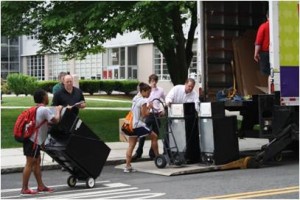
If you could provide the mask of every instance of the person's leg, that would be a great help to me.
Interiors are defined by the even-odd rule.
[[[42,180],[41,167],[40,165],[41,161],[41,156],[39,156],[36,160],[36,162],[34,162],[33,169],[34,174],[37,182],[38,188],[44,188],[45,186]]]
[[[151,130],[157,135],[157,139],[159,137],[159,133],[160,121],[158,118],[158,115],[155,119],[153,116],[152,125],[153,129]],[[149,156],[152,160],[153,158],[154,160],[155,156],[154,152],[152,148],[150,148],[149,151]]]
[[[261,74],[266,75],[264,76],[269,76],[270,74],[270,65],[269,56],[269,52],[260,52],[260,58],[259,62]]]
[[[141,157],[143,153],[143,149],[145,141],[145,137],[141,137],[140,139],[139,137],[138,146],[138,147],[135,154],[132,156],[132,160],[137,160],[135,159],[141,158]]]
[[[155,156],[158,156],[159,155],[158,146],[158,138],[156,134],[155,132],[154,134],[153,130],[150,134],[151,143],[151,147],[153,151]]]
[[[126,167],[131,167],[131,165],[132,153],[137,141],[137,137],[129,137],[128,142],[129,145],[126,152]]]
[[[32,157],[26,156],[26,162],[25,166],[23,170],[22,181],[22,190],[26,190],[30,188],[29,187],[28,185],[32,169],[33,165],[35,159]]]

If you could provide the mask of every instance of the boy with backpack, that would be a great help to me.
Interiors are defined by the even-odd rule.
[[[48,123],[58,123],[60,119],[60,114],[62,106],[55,107],[55,114],[51,111],[49,107],[47,107],[49,100],[47,92],[41,89],[37,89],[34,94],[34,101],[37,105],[36,114],[36,126],[34,126],[39,128],[27,139],[23,140],[23,151],[26,158],[26,164],[23,170],[21,195],[33,195],[39,193],[49,192],[53,192],[53,190],[45,185],[42,180],[41,167],[40,165],[41,161],[41,156],[40,152],[43,147],[45,141],[47,137],[48,129]],[[28,185],[30,177],[32,170],[35,177],[38,185],[37,190],[30,189]]]

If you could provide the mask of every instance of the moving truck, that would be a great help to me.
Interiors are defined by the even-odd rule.
[[[299,151],[299,1],[278,1],[252,2],[248,1],[230,2],[207,2],[200,2],[200,8],[203,14],[199,19],[202,28],[199,37],[201,41],[199,47],[201,53],[200,62],[201,70],[199,68],[201,93],[202,101],[215,101],[218,90],[231,87],[228,91],[232,92],[243,97],[243,99],[237,101],[232,98],[224,101],[225,109],[232,111],[239,111],[243,118],[241,126],[239,130],[239,137],[269,138],[270,143],[262,147],[262,151],[257,156],[257,161],[266,161],[273,158],[278,158],[282,151],[288,148]],[[267,10],[269,11],[270,31],[270,57],[271,73],[269,77],[264,77],[260,74],[258,64],[253,60],[254,50],[254,44],[257,28],[262,22],[262,16],[264,17]]]

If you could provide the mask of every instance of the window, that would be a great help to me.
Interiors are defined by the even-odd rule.
[[[119,48],[113,48],[112,50],[111,57],[112,61],[112,65],[119,65]]]
[[[128,47],[128,65],[137,65],[137,47],[135,46],[133,47]]]
[[[1,77],[5,79],[8,74],[11,73],[20,73],[20,64],[19,45],[19,39],[18,37],[14,37],[10,38],[3,36],[1,36],[1,68],[2,74],[1,72]]]
[[[37,80],[45,80],[44,67],[45,69],[44,62],[44,56],[28,56],[27,58],[26,56],[27,62],[27,74],[29,75],[37,78]]]
[[[162,53],[161,53],[157,47],[155,47],[154,50],[154,73],[158,76],[160,80],[170,80],[170,77],[168,72],[167,65]]]
[[[105,79],[137,79],[137,46],[130,46],[132,47],[128,47],[112,48],[107,50],[108,54],[108,55],[103,57],[107,59],[102,62],[105,63],[102,69],[102,78]],[[127,75],[126,72],[126,66],[127,68]],[[108,66],[104,66],[107,64],[108,62]]]
[[[95,77],[97,74],[101,74],[101,68],[102,58],[101,54],[88,54],[84,60],[76,60],[75,63],[75,74],[76,74],[80,77],[84,77],[84,79],[95,79]]]

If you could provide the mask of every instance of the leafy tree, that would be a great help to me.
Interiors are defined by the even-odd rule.
[[[62,52],[66,57],[66,59],[77,58],[83,58],[90,53],[99,53],[104,51],[102,44],[106,41],[114,37],[127,31],[133,31],[137,30],[141,32],[141,36],[145,38],[153,39],[154,43],[164,55],[172,82],[176,85],[184,82],[187,77],[189,68],[193,55],[192,50],[192,46],[197,23],[196,1],[18,1],[2,1],[1,4],[2,35],[12,36],[37,34],[41,47],[39,53]],[[189,31],[186,39],[183,30],[183,25],[188,21]]]

